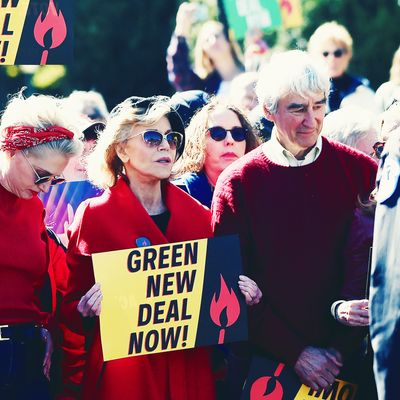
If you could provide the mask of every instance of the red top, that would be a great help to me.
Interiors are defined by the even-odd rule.
[[[41,305],[39,299],[39,291],[43,286],[48,266],[45,231],[43,220],[43,206],[39,198],[35,197],[29,200],[20,199],[0,185],[0,324],[29,323],[41,323],[48,313],[41,313]]]
[[[246,274],[257,282],[263,293],[262,303],[249,309],[250,321],[250,341],[258,350],[287,363],[294,364],[305,346],[335,347],[344,353],[348,346],[348,332],[330,316],[330,307],[333,301],[339,298],[344,276],[343,252],[347,234],[357,196],[360,192],[369,193],[374,187],[377,165],[371,158],[355,150],[323,138],[322,152],[315,162],[301,167],[286,167],[275,164],[266,157],[261,147],[249,153],[229,167],[220,176],[214,194],[213,207],[213,223],[216,235],[239,233]]]

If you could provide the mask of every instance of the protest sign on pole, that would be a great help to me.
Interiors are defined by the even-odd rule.
[[[32,65],[65,64],[72,61],[73,20],[73,0],[0,0],[0,65],[28,64]]]
[[[237,236],[222,237],[167,244],[94,254],[92,258],[96,282],[100,283],[103,296],[100,318],[100,329],[104,361],[138,355],[185,349],[213,344],[247,340],[247,317],[245,301],[238,288],[238,277],[241,273],[241,262],[239,241]]]
[[[237,40],[245,38],[247,32],[257,29],[267,32],[281,26],[287,28],[300,26],[303,22],[302,17],[300,0],[223,0],[222,3],[230,29],[233,33],[234,38]]]

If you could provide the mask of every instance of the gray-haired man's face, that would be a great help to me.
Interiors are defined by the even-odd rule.
[[[315,145],[322,128],[323,121],[326,110],[326,99],[324,93],[307,96],[309,97],[303,97],[298,94],[289,94],[279,100],[276,113],[272,114],[266,110],[267,118],[274,122],[277,132],[277,137],[280,143],[297,158],[301,158]]]

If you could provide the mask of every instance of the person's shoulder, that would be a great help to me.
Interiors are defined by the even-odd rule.
[[[396,158],[400,161],[400,129],[398,129],[391,133],[388,140],[385,145],[382,155],[383,158],[386,154],[387,154],[394,158]]]
[[[370,166],[374,169],[377,169],[377,163],[369,156],[361,151],[331,139],[323,137],[323,149],[326,148],[330,152],[334,153],[336,157],[340,157],[346,160],[359,162]]]
[[[201,179],[201,178],[198,173],[194,172],[188,172],[184,174],[173,180],[172,183],[177,186],[183,188],[181,187],[186,187]]]

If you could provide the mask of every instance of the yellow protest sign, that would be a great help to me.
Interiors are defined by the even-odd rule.
[[[357,390],[357,385],[342,380],[336,379],[334,383],[329,387],[327,389],[316,391],[305,385],[302,385],[294,400],[314,400],[318,399],[331,400],[354,400]]]
[[[241,400],[259,400],[263,399],[286,400],[354,400],[359,386],[342,378],[337,378],[334,383],[325,389],[317,391],[301,383],[298,376],[291,367],[275,360],[259,356],[253,356],[249,371],[241,398]],[[353,372],[353,379],[355,377]]]
[[[100,328],[104,361],[132,356],[190,348],[220,341],[241,340],[247,336],[245,311],[244,303],[240,297],[236,283],[241,268],[238,242],[235,254],[225,268],[230,268],[229,272],[215,268],[217,264],[224,265],[221,260],[225,246],[213,245],[216,241],[223,244],[223,238],[216,238],[168,244],[94,254],[92,258],[96,282],[100,283],[103,296],[100,318]],[[226,322],[219,318],[226,312]],[[229,336],[236,330],[238,337]],[[227,245],[233,242],[228,240]]]
[[[72,59],[72,26],[73,0],[40,0],[0,0],[0,65],[27,64],[31,65],[60,64],[69,63]]]
[[[29,3],[29,0],[22,1],[8,0],[1,0],[0,11],[0,63],[6,65],[14,65],[24,25]]]

